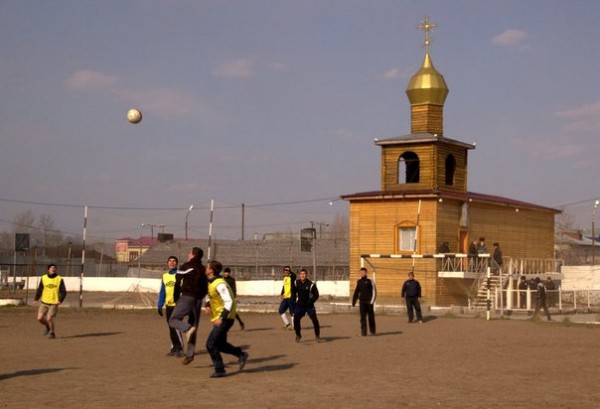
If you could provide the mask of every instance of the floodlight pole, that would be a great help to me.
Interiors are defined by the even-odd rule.
[[[82,247],[81,263],[80,278],[80,284],[79,305],[80,309],[83,305],[83,283],[85,263],[85,247],[87,228],[87,221],[88,207],[87,204],[84,208],[84,222],[83,226]]]
[[[193,208],[193,205],[190,205],[186,214],[185,223],[185,239],[187,242],[188,238],[188,219],[189,215]]]
[[[595,226],[596,210],[597,208],[600,204],[600,200],[596,200],[594,203],[592,217],[592,235],[591,233],[592,239],[592,266],[595,266]]]

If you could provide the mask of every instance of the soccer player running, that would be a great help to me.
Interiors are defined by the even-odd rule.
[[[64,281],[61,276],[57,274],[57,268],[55,264],[49,264],[47,267],[47,273],[42,276],[34,298],[34,305],[40,302],[37,317],[38,322],[45,326],[45,330],[44,335],[51,339],[55,339],[55,326],[54,319],[57,314],[59,305],[63,302],[66,297],[67,293]]]
[[[207,280],[204,266],[202,264],[203,250],[198,247],[194,247],[188,254],[188,262],[184,263],[177,272],[174,290],[174,296],[176,300],[176,305],[169,321],[170,327],[185,334],[187,345],[186,355],[182,361],[182,365],[187,365],[194,360],[197,327],[199,326],[201,302],[207,293]],[[188,322],[183,321],[186,316],[188,316]]]
[[[237,294],[236,281],[234,277],[230,275],[232,271],[228,268],[224,268],[221,274],[224,279],[230,287],[233,293],[233,295],[236,300],[236,314],[235,318],[238,322],[242,331],[245,329],[245,325],[241,318],[240,314],[237,310]]]
[[[220,275],[222,268],[222,263],[213,260],[209,262],[206,272],[208,280],[208,296],[209,306],[205,307],[205,312],[211,314],[212,329],[206,341],[206,347],[213,362],[214,368],[214,372],[209,376],[212,378],[218,378],[226,376],[226,373],[221,353],[231,354],[238,357],[239,372],[243,369],[248,359],[248,353],[243,350],[228,343],[227,336],[229,330],[235,322],[235,316],[236,312],[234,295],[232,290],[227,283]]]
[[[294,319],[294,315],[296,294],[296,274],[291,270],[290,266],[285,266],[283,270],[283,284],[280,296],[281,300],[278,311],[284,323],[284,329],[292,329],[292,324]],[[288,309],[291,317],[291,321],[287,316]]]
[[[314,304],[319,299],[319,293],[316,284],[311,281],[307,278],[307,271],[304,269],[300,269],[300,278],[296,283],[296,296],[295,309],[293,318],[294,322],[294,328],[296,336],[296,343],[301,340],[301,320],[307,313],[313,324],[315,337],[317,342],[321,342],[320,333],[320,325]]]

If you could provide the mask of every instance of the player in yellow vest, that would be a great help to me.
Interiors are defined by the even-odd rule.
[[[40,302],[37,317],[38,322],[46,327],[44,334],[53,340],[55,337],[55,329],[54,318],[57,314],[59,305],[63,302],[67,294],[66,288],[63,280],[61,276],[57,274],[57,268],[55,264],[49,264],[47,267],[47,274],[42,275],[34,300],[34,305]]]
[[[281,300],[278,311],[284,323],[284,329],[293,329],[292,323],[294,315],[296,294],[296,274],[291,270],[290,266],[285,266],[283,270],[283,283],[280,295]],[[288,319],[287,314],[288,309],[292,319]]]
[[[176,304],[174,287],[175,288],[178,259],[174,256],[170,256],[167,261],[168,271],[163,274],[157,303],[158,313],[161,317],[163,314],[162,308],[165,306],[167,324],[169,327],[169,333],[171,341],[171,348],[167,355],[180,357],[184,356],[183,349],[183,341],[181,333],[168,325]]]
[[[218,378],[226,375],[221,353],[226,353],[238,357],[239,372],[243,369],[248,358],[248,353],[243,351],[240,347],[236,347],[228,343],[227,338],[227,334],[229,330],[235,322],[235,298],[231,289],[227,283],[220,275],[223,268],[221,263],[213,260],[209,262],[206,272],[208,280],[208,303],[204,312],[211,314],[211,322],[213,326],[206,342],[206,348],[210,355],[214,365],[214,372],[209,376],[212,378]]]

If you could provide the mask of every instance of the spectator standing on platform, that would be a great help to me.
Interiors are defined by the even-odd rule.
[[[525,276],[521,276],[520,281],[518,285],[519,295],[519,307],[522,308],[526,308],[527,290],[529,288],[529,284]]]
[[[546,293],[544,283],[543,284],[538,276],[534,280],[536,287],[537,292],[536,295],[536,305],[534,313],[532,319],[538,318],[537,317],[540,309],[543,309],[549,322],[551,319],[546,303]]]
[[[360,277],[357,281],[356,287],[352,299],[352,306],[354,307],[359,300],[360,321],[361,327],[361,336],[367,336],[367,316],[370,335],[376,335],[376,328],[374,306],[377,293],[375,283],[371,278],[367,277],[367,270],[364,266],[360,270]]]
[[[502,251],[498,242],[494,242],[496,243],[493,243],[494,250],[492,256],[492,266],[494,271],[498,274],[502,273],[503,263],[503,256]]]
[[[164,305],[166,314],[166,320],[169,330],[169,334],[171,342],[171,348],[167,355],[167,356],[183,357],[183,340],[180,332],[170,326],[169,321],[175,308],[176,303],[175,296],[175,286],[178,263],[178,259],[174,256],[169,256],[167,262],[168,271],[163,274],[162,277],[157,304],[158,313],[161,317],[164,315],[162,310]]]
[[[450,251],[449,244],[447,241],[444,241],[438,248],[438,253],[442,254],[451,252]]]
[[[485,242],[485,237],[480,237],[477,246],[477,253],[480,254],[487,254],[488,252],[487,246]]]
[[[237,309],[237,295],[236,282],[235,278],[231,276],[231,271],[228,267],[222,270],[221,276],[227,283],[231,289],[236,302],[236,313],[235,318],[238,322],[242,331],[246,328],[243,322]]]
[[[55,326],[54,319],[58,312],[58,306],[63,302],[66,297],[67,293],[66,287],[64,281],[61,276],[57,274],[57,267],[54,263],[47,266],[47,273],[42,276],[34,298],[34,305],[40,302],[37,317],[38,322],[45,326],[45,330],[44,335],[51,339],[55,339]]]
[[[414,273],[409,271],[408,275],[409,279],[404,282],[401,292],[401,297],[405,299],[407,312],[408,316],[408,323],[413,323],[414,313],[415,311],[416,313],[417,322],[423,324],[422,318],[422,314],[420,305],[419,298],[421,298],[421,287],[419,282],[414,279]]]

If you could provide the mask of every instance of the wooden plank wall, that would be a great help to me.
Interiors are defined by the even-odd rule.
[[[399,191],[397,190],[432,189],[433,185],[435,168],[433,164],[433,155],[434,149],[432,144],[417,145],[383,146],[382,149],[381,172],[382,190],[386,191],[390,190]],[[419,183],[398,184],[398,161],[401,155],[407,151],[411,151],[418,155],[420,163],[420,174]]]
[[[437,186],[442,187],[446,190],[461,192],[466,192],[467,188],[467,150],[451,144],[443,143],[436,144],[437,156]],[[446,159],[449,154],[453,155],[456,161],[456,170],[454,176],[454,184],[451,186],[445,184],[445,176],[446,172],[445,165]]]
[[[554,246],[554,213],[542,210],[521,209],[517,212],[514,208],[503,205],[471,203],[469,209],[469,223],[467,230],[469,241],[484,236],[490,253],[494,241],[500,242],[504,256],[552,259]],[[418,198],[374,201],[352,201],[350,205],[350,287],[352,292],[360,271],[360,254],[399,254],[396,232],[397,226],[402,223],[417,223]],[[419,236],[417,254],[435,253],[441,241],[448,241],[452,252],[459,252],[461,201],[428,199],[421,201],[421,211],[419,219]],[[424,295],[432,305],[466,304],[469,280],[437,278],[436,260],[422,259],[415,261],[415,272],[421,279]],[[371,263],[376,267],[378,290],[382,296],[399,296],[400,287],[414,264],[411,259],[371,259]],[[366,265],[371,270],[372,266]]]

